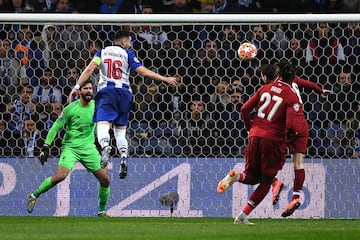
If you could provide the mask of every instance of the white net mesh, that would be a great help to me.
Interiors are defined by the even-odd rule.
[[[223,23],[208,24],[198,23],[177,24],[135,23],[130,25],[98,24],[43,23],[27,24],[3,23],[0,30],[1,80],[1,117],[5,130],[1,142],[1,156],[29,156],[37,154],[47,132],[65,105],[66,99],[77,78],[98,49],[112,43],[111,39],[117,29],[124,28],[133,31],[133,50],[145,66],[163,75],[179,75],[182,79],[182,84],[177,90],[133,74],[132,78],[134,97],[134,102],[128,130],[130,157],[242,157],[247,135],[239,115],[240,107],[262,83],[257,69],[261,64],[274,63],[285,58],[297,65],[299,77],[316,83],[325,89],[333,90],[335,94],[327,98],[322,98],[314,91],[301,89],[306,117],[310,126],[308,157],[335,158],[353,157],[356,144],[356,135],[359,136],[359,84],[360,28],[358,22],[301,22],[297,23],[266,24],[254,23],[235,24]],[[239,61],[236,51],[239,45],[246,41],[254,42],[260,52],[253,62]],[[58,156],[61,144],[59,137],[52,148],[52,156]],[[32,124],[36,126],[37,138],[27,138],[33,135]],[[92,81],[97,84],[97,75],[93,74]]]

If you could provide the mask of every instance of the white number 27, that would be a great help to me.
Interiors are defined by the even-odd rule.
[[[283,98],[280,97],[275,95],[271,96],[268,92],[266,92],[261,95],[260,99],[263,103],[259,108],[257,114],[258,117],[264,119],[266,116],[266,120],[271,121],[274,115],[283,101]],[[270,105],[271,101],[273,101],[275,102],[268,114],[267,118],[266,115],[264,112],[265,109]]]

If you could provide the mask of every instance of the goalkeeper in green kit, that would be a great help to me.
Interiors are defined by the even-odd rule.
[[[66,132],[62,142],[62,148],[57,171],[54,175],[45,179],[34,192],[27,194],[27,202],[26,207],[28,212],[32,213],[34,207],[38,197],[65,179],[78,161],[99,180],[99,201],[98,216],[102,217],[107,216],[105,209],[107,203],[110,195],[110,177],[107,168],[101,168],[100,163],[100,155],[95,145],[95,130],[96,124],[92,121],[95,107],[94,100],[92,100],[93,92],[92,82],[88,80],[80,87],[80,98],[65,107],[62,113],[48,132],[46,139],[39,156],[39,159],[42,165],[46,162],[49,154],[49,147],[55,138],[58,132],[62,127],[66,126]]]

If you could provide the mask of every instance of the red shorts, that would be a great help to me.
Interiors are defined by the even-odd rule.
[[[305,155],[306,151],[308,142],[308,136],[300,136],[291,140],[290,142],[286,142],[286,147],[288,147],[291,154],[294,153],[304,153]]]
[[[285,162],[285,142],[278,142],[263,138],[259,137],[250,137],[249,142],[246,148],[245,153],[245,172],[247,180],[250,184],[255,184],[261,181],[262,177],[267,177],[271,178],[275,176],[279,170],[281,170]]]

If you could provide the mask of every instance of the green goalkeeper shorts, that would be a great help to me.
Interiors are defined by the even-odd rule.
[[[83,150],[73,149],[75,148],[64,147],[61,152],[61,153],[58,165],[66,168],[72,170],[78,160],[84,167],[85,167],[88,171],[93,173],[101,168],[100,163],[100,155],[96,148]]]

